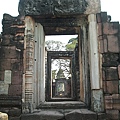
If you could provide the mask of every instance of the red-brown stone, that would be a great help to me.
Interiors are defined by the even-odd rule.
[[[4,71],[0,71],[0,81],[4,81]]]
[[[118,94],[118,88],[119,82],[117,81],[106,81],[106,93],[111,94]]]
[[[112,96],[105,96],[105,109],[112,109],[113,107],[113,103]]]
[[[10,84],[15,85],[22,85],[22,72],[20,71],[13,71],[12,74],[12,83]]]
[[[21,96],[22,94],[22,86],[20,85],[10,85],[9,87],[8,94],[12,96]]]
[[[98,24],[98,36],[101,36],[103,34],[102,31],[102,23],[98,23],[97,26]]]
[[[118,72],[117,67],[106,67],[105,70],[105,80],[118,80]]]
[[[120,49],[119,50],[119,45],[118,36],[113,35],[109,35],[107,36],[108,42],[108,51],[114,53],[119,53]]]
[[[102,53],[104,53],[104,49],[103,40],[99,40],[100,48],[99,52]]]
[[[101,23],[102,22],[101,17],[101,13],[97,13],[96,17],[97,21],[97,23]]]
[[[118,67],[118,72],[119,78],[120,80],[120,64]]]
[[[16,47],[14,46],[6,46],[1,48],[2,52],[0,53],[2,53],[1,57],[7,59],[16,59],[20,58],[20,56],[19,52],[16,51]]]
[[[117,34],[119,30],[119,22],[109,22],[111,23],[107,22],[105,23],[103,23],[103,33],[108,35],[111,34]]]
[[[109,118],[109,120],[119,120],[119,111],[117,110],[106,110],[107,115]]]
[[[104,49],[104,53],[108,52],[108,43],[107,39],[104,39],[103,42]]]
[[[4,71],[7,70],[11,70],[12,66],[11,63],[11,59],[1,59],[0,62],[0,70]]]

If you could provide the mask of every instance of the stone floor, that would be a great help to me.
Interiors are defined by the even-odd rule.
[[[110,119],[106,119],[106,115],[104,113],[100,113],[98,114],[89,110],[85,109],[73,109],[75,110],[71,109],[63,110],[56,109],[53,109],[49,110],[40,110],[35,112],[31,114],[25,114],[21,115],[21,119],[19,120],[108,120]]]
[[[29,114],[22,114],[21,116],[21,120],[107,120],[105,115],[104,113],[100,113],[98,114],[87,109],[85,104],[83,102],[69,101],[70,102],[66,101],[67,102],[63,101],[65,102],[49,102],[41,103],[37,109],[36,110],[35,109],[33,113]]]

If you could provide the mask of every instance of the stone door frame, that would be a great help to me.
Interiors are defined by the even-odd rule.
[[[25,48],[25,55],[24,59],[25,65],[25,70],[23,86],[23,100],[25,104],[30,103],[30,107],[31,111],[42,102],[45,102],[45,49],[44,45],[45,41],[45,38],[44,29],[46,32],[48,27],[52,32],[52,28],[50,28],[50,24],[46,24],[49,26],[43,26],[45,27],[43,30],[42,22],[39,21],[36,23],[34,18],[30,17],[31,16],[26,16],[25,19],[25,27],[26,25],[25,32],[25,38],[24,42]],[[74,32],[73,33],[77,31],[79,38],[79,52],[80,72],[80,94],[81,98],[80,99],[85,102],[88,101],[85,99],[90,99],[87,95],[86,97],[86,90],[88,93],[87,86],[89,85],[91,89],[91,98],[93,98],[94,103],[95,102],[99,102],[99,111],[102,111],[102,108],[100,107],[102,103],[98,100],[103,94],[101,88],[102,88],[100,82],[101,81],[100,74],[100,64],[99,47],[97,37],[97,28],[96,15],[91,13],[88,17],[88,35],[86,31],[87,31],[86,24],[84,24],[81,20],[76,24],[72,24],[70,32]],[[87,52],[89,51],[89,58],[88,62],[90,66],[90,83],[86,83],[89,81],[86,82],[85,74],[85,68],[84,63],[87,63],[82,59],[86,57],[81,53],[86,50],[81,49],[84,43],[85,46],[85,39],[89,41],[88,42],[86,41],[88,51]],[[81,42],[81,30],[82,28],[83,36],[83,43],[82,45]],[[61,29],[60,25],[58,29],[58,33],[64,33],[64,31],[60,31]],[[90,103],[92,106],[95,111],[95,105],[91,103]],[[67,33],[69,33],[69,31],[67,28]],[[77,27],[73,26],[77,24]],[[52,24],[55,25],[52,27],[56,26],[56,24]],[[67,22],[68,26],[70,25]]]

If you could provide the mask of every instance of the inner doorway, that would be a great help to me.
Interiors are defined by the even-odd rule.
[[[73,62],[72,64],[73,55],[73,51],[48,51],[47,56],[47,66],[48,64],[47,71],[47,93],[48,91],[47,96],[47,101],[59,101],[70,100],[74,100],[75,98],[75,93],[74,95],[75,89],[75,82],[72,71]]]
[[[67,48],[66,52],[64,48],[60,49],[57,49],[57,51],[47,51],[47,61],[46,65],[47,70],[46,81],[46,101],[60,101],[71,100],[75,100],[76,98],[76,91],[75,87],[76,81],[73,74],[74,72],[73,68],[75,67],[73,61],[75,60],[74,56],[75,52],[74,51],[77,41],[77,35],[71,36],[71,39],[68,40],[67,43],[71,44],[74,39],[75,41],[75,42],[73,50],[70,49],[70,52]],[[51,42],[49,44],[49,48],[47,49],[51,48],[50,44]],[[54,46],[55,46],[53,42],[52,47]],[[48,42],[47,43],[48,45]]]

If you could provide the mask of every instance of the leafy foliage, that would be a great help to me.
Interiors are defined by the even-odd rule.
[[[73,51],[75,47],[78,42],[78,38],[71,38],[68,42],[68,44],[66,46],[66,50],[69,51]]]
[[[65,45],[61,42],[60,41],[48,40],[50,41],[46,41],[45,43],[48,51],[60,51],[65,50]]]
[[[69,51],[73,51],[75,47],[78,42],[78,38],[72,38],[68,41],[67,45],[65,45],[60,41],[56,41],[52,40],[46,41],[46,44],[45,42],[47,49],[47,51],[65,51],[65,50]],[[62,59],[64,60],[60,59],[52,59],[51,61],[51,65],[52,64],[56,66],[58,66],[56,70],[54,69],[52,69],[52,79],[55,79],[57,76],[57,79],[62,78],[64,78],[65,77],[64,72],[69,75],[70,73],[70,66],[69,61]]]

